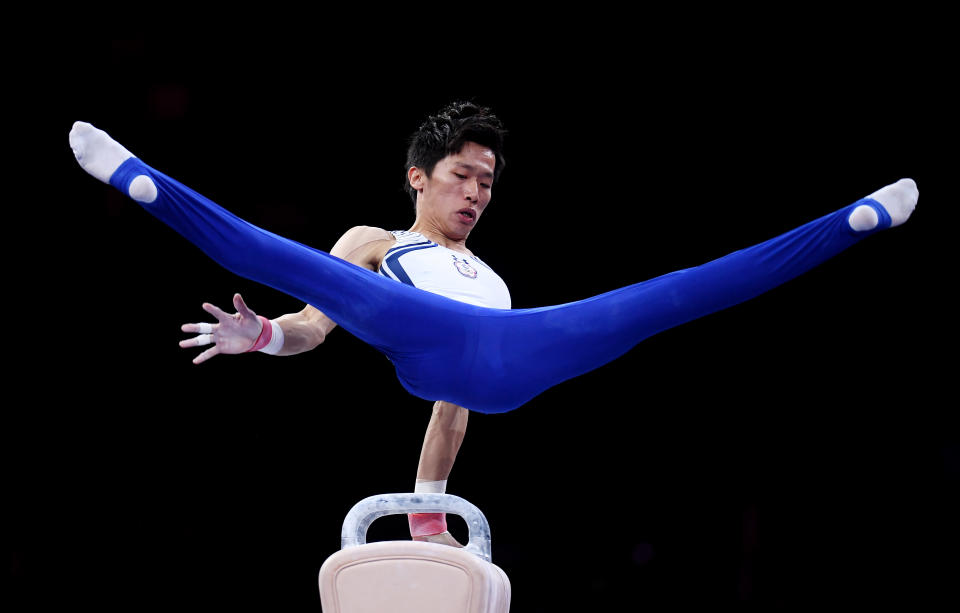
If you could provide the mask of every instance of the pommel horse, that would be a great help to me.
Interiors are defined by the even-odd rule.
[[[341,532],[341,549],[326,559],[318,573],[322,610],[328,613],[508,613],[512,588],[505,572],[492,563],[490,529],[486,518],[476,506],[460,497],[448,494],[395,493],[371,496],[356,503],[346,515]],[[454,513],[465,519],[469,532],[469,543],[463,548],[417,541],[388,541],[366,543],[366,534],[371,522],[380,517],[398,513]]]

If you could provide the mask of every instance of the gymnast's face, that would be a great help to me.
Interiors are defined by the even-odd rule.
[[[454,240],[464,240],[476,224],[490,200],[496,159],[493,150],[469,141],[459,153],[449,155],[438,162],[429,177],[418,168],[411,168],[407,176],[417,193],[417,209],[418,221]]]

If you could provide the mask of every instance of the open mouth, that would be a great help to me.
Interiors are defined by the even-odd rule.
[[[476,213],[471,209],[463,209],[457,212],[457,213],[461,220],[467,222],[473,222],[476,217]]]

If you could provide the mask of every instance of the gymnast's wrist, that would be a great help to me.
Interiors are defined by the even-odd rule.
[[[442,513],[413,513],[408,515],[408,520],[411,536],[415,539],[421,537],[430,537],[448,532],[446,520],[446,515]]]
[[[258,351],[273,355],[277,354],[283,346],[284,338],[283,331],[277,323],[262,316],[258,316],[262,324],[262,328],[260,334],[253,344],[246,352]]]
[[[408,519],[410,533],[413,538],[434,536],[448,532],[445,513],[410,513]],[[445,493],[446,480],[434,481],[418,480],[415,486],[414,493]]]

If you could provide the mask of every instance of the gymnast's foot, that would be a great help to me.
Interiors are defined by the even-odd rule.
[[[70,145],[77,160],[83,169],[91,175],[104,183],[109,183],[111,177],[120,165],[134,155],[104,132],[85,122],[75,122],[69,136]],[[144,175],[138,175],[130,184],[128,190],[130,197],[139,202],[146,203],[153,202],[157,196],[157,189],[152,179]]]
[[[912,179],[904,178],[890,185],[884,187],[867,197],[880,203],[889,215],[891,219],[891,228],[905,223],[912,213],[918,201],[919,193],[916,184]],[[847,220],[852,229],[859,232],[872,230],[879,224],[879,217],[877,212],[872,206],[862,205],[855,208]]]

